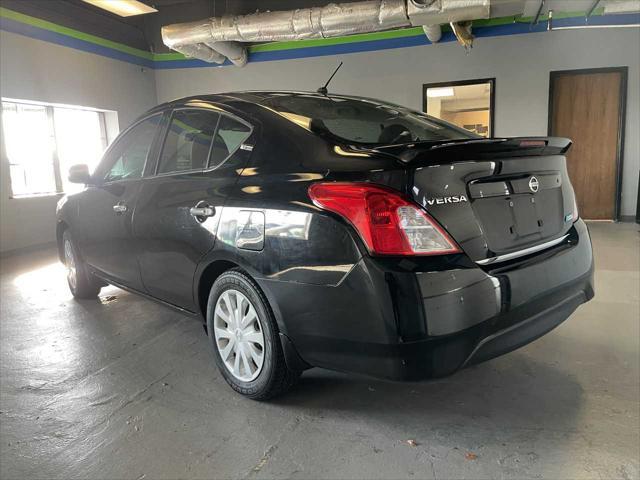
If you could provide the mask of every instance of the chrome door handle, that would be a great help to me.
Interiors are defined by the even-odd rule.
[[[216,212],[214,207],[210,206],[201,206],[199,207],[198,206],[190,208],[190,214],[195,217],[210,217],[214,216]]]
[[[117,204],[113,206],[113,211],[118,214],[126,212],[128,208],[126,205],[122,204]]]

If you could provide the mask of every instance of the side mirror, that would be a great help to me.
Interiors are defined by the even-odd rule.
[[[88,166],[85,164],[79,164],[77,165],[73,165],[69,170],[68,180],[72,183],[76,183],[85,184],[89,183],[91,179]]]

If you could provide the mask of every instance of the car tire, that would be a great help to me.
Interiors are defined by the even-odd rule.
[[[82,299],[96,298],[103,284],[89,272],[86,263],[81,259],[76,245],[71,235],[71,233],[68,229],[63,232],[63,247],[64,263],[67,269],[67,283],[72,294],[75,298]]]
[[[207,330],[217,365],[228,384],[237,392],[251,399],[264,400],[283,394],[296,384],[302,372],[291,370],[286,364],[276,321],[267,299],[254,280],[241,270],[233,269],[221,274],[211,288],[207,306]]]

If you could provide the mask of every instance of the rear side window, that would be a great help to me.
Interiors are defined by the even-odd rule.
[[[163,115],[157,114],[142,121],[134,126],[122,136],[108,153],[102,164],[105,166],[102,177],[105,182],[129,179],[136,179],[142,177],[143,172],[146,160],[152,145],[157,128]]]
[[[250,127],[232,118],[222,115],[220,121],[220,123],[213,142],[210,167],[216,167],[223,163],[230,155],[234,153],[249,136],[251,132]]]
[[[207,167],[213,139],[220,117],[219,113],[201,110],[178,110],[173,113],[165,139],[157,170],[158,174],[183,171],[200,170]]]

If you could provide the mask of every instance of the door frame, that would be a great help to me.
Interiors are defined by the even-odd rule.
[[[626,120],[627,90],[628,66],[622,66],[618,67],[610,67],[566,70],[550,71],[549,84],[548,111],[548,124],[547,135],[552,136],[552,121],[554,90],[554,83],[556,79],[564,75],[575,75],[605,73],[620,73],[621,77],[619,97],[619,126],[617,138],[616,153],[616,176],[615,183],[616,187],[614,211],[614,221],[620,221],[621,213],[622,189],[622,178],[624,155],[624,147]]]
[[[450,81],[422,84],[422,111],[428,114],[427,107],[427,99],[426,90],[429,88],[454,87],[458,86],[473,85],[483,83],[490,83],[490,104],[489,108],[490,112],[489,125],[489,138],[495,138],[495,105],[496,77],[486,78]]]

